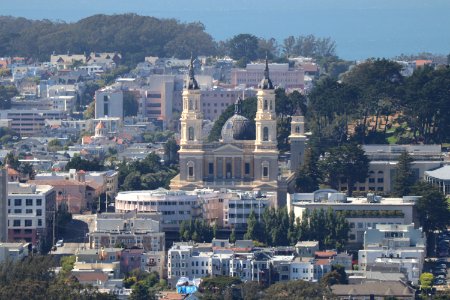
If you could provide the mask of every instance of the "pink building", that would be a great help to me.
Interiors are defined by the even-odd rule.
[[[201,90],[201,105],[204,118],[213,121],[217,120],[220,116],[227,108],[228,106],[233,105],[238,97],[242,97],[246,98],[249,97],[256,96],[256,91],[252,89],[240,89],[216,87],[211,89]],[[182,111],[181,103],[181,99],[175,103],[175,108],[180,111]]]
[[[274,85],[285,88],[287,90],[302,90],[304,87],[304,69],[293,69],[289,68],[289,64],[285,63],[286,64],[269,64],[270,72],[270,77]],[[234,86],[242,85],[246,87],[252,87],[257,88],[264,75],[265,64],[261,63],[256,63],[254,64],[248,64],[245,69],[241,69],[233,68],[231,71],[231,84]]]

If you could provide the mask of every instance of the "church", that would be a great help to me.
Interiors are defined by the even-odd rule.
[[[275,91],[274,86],[269,76],[269,69],[267,59],[263,78],[259,86],[257,94],[257,110],[254,124],[248,119],[240,114],[240,98],[236,102],[234,115],[225,122],[221,132],[221,139],[216,142],[205,142],[206,137],[202,136],[202,128],[203,118],[200,88],[195,78],[192,59],[189,68],[189,76],[182,94],[181,134],[179,155],[180,161],[180,173],[171,180],[170,189],[191,190],[196,188],[229,189],[247,191],[274,192],[277,196],[277,201],[273,205],[277,207],[285,205],[288,182],[303,159],[306,138],[304,134],[304,121],[303,116],[292,116],[290,141],[291,151],[290,176],[282,176],[279,166],[279,153],[277,149],[277,124],[275,108]]]

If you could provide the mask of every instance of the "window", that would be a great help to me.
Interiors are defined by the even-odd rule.
[[[22,200],[20,199],[14,199],[14,205],[17,206],[21,206],[22,204]]]
[[[22,210],[20,209],[14,209],[14,214],[21,214],[22,212]]]
[[[26,199],[26,206],[32,206],[33,204],[33,199]]]
[[[42,199],[36,199],[36,206],[41,206],[42,204]]]
[[[268,166],[264,166],[263,169],[263,177],[268,177],[269,173],[268,168],[269,170]]]
[[[269,137],[269,131],[268,127],[264,127],[263,130],[263,141],[268,141]]]
[[[264,100],[264,105],[263,109],[266,110],[267,110],[268,106],[268,104],[267,100]]]
[[[36,216],[42,216],[42,209],[37,209],[36,212]]]
[[[194,141],[194,129],[193,127],[189,127],[188,130],[188,140],[192,141],[193,139]]]
[[[369,178],[369,183],[375,183],[375,178]]]
[[[378,178],[377,181],[379,183],[383,183],[384,182],[384,178]]]
[[[245,163],[244,169],[246,170],[244,170],[246,175],[249,175],[250,173],[250,163]]]
[[[208,170],[209,174],[213,174],[214,172],[214,163],[209,163],[208,166]]]
[[[21,225],[21,221],[19,220],[13,220],[13,227],[20,227]]]
[[[32,220],[25,220],[25,227],[31,227],[32,225]]]

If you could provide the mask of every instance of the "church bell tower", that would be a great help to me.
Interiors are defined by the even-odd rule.
[[[304,133],[304,116],[292,116],[291,123],[291,133],[289,137],[290,143],[291,152],[290,163],[290,170],[294,172],[303,164],[304,160],[305,145],[306,141],[306,137]]]
[[[202,128],[203,114],[201,108],[201,92],[194,75],[193,59],[192,56],[189,68],[189,76],[182,94],[182,100],[183,108],[180,120],[181,126],[181,132],[180,145],[182,150],[187,145],[198,145],[202,144]]]
[[[183,108],[180,119],[181,127],[180,148],[179,152],[180,160],[180,180],[187,182],[192,182],[192,184],[197,185],[201,183],[203,179],[203,137],[202,132],[203,114],[201,108],[201,92],[198,84],[195,78],[194,73],[193,59],[191,55],[191,61],[189,67],[189,74],[182,95],[182,102]]]
[[[259,86],[259,90],[257,93],[257,109],[255,121],[256,127],[256,142],[255,140],[256,149],[267,149],[272,148],[276,149],[277,143],[277,130],[275,106],[275,90],[269,75],[268,59],[266,55],[264,77]]]

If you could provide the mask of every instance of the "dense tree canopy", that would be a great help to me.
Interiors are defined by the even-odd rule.
[[[408,153],[409,152],[404,151],[399,157],[395,172],[392,191],[395,196],[401,197],[405,196],[410,195],[411,189],[415,182],[415,177],[412,169],[412,165],[413,159]]]
[[[450,213],[449,204],[444,194],[436,188],[431,186],[427,183],[419,182],[412,189],[414,195],[422,196],[416,203],[416,209],[420,223],[424,231],[429,234],[436,230],[444,230],[450,223]]]
[[[57,53],[65,53],[69,51],[73,53],[88,53],[92,51],[103,52],[121,52],[127,62],[136,63],[143,60],[145,56],[154,55],[152,56],[188,58],[193,51],[196,55],[204,55],[215,54],[215,45],[211,36],[205,32],[204,26],[200,23],[182,23],[174,19],[161,19],[133,14],[123,14],[119,15],[94,15],[83,19],[75,23],[53,22],[49,20],[28,20],[24,18],[0,17],[0,51],[3,55],[35,57],[46,60],[53,51]]]
[[[332,148],[330,150],[326,155],[324,160],[319,163],[321,173],[324,174],[324,178],[329,185],[333,188],[338,189],[340,183],[346,183],[348,195],[351,196],[356,182],[364,182],[368,176],[369,168],[369,160],[361,146],[354,143],[347,143],[340,146]]]

